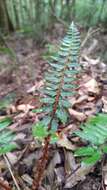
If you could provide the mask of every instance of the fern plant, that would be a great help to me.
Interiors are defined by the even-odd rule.
[[[86,124],[80,126],[81,130],[82,131],[79,131],[75,132],[75,134],[85,141],[89,142],[89,145],[84,147],[82,147],[76,150],[75,155],[76,156],[80,157],[84,157],[84,159],[82,159],[82,164],[87,164],[92,165],[99,161],[104,154],[105,153],[107,153],[107,114],[98,114],[98,115],[91,118],[86,122]]]
[[[50,61],[49,64],[51,66],[45,76],[45,83],[44,88],[42,91],[44,95],[44,97],[40,99],[43,104],[42,111],[45,112],[45,116],[42,121],[41,121],[43,125],[47,127],[48,125],[48,129],[52,128],[51,129],[56,131],[59,123],[59,121],[64,124],[67,122],[68,115],[67,108],[71,106],[71,105],[67,99],[68,97],[73,95],[75,94],[76,84],[74,84],[74,81],[76,81],[76,74],[78,73],[79,69],[78,59],[80,44],[80,38],[79,33],[74,23],[72,23],[68,30],[67,34],[62,41],[58,52],[56,56],[52,56]],[[33,127],[36,128],[36,126]]]
[[[10,118],[6,118],[0,121],[0,155],[2,155],[13,150],[13,149],[17,147],[13,144],[12,143],[13,138],[14,136],[12,132],[7,129],[8,125],[9,125],[13,122],[12,121]]]
[[[68,100],[68,97],[73,95],[75,94],[75,90],[77,87],[75,83],[76,79],[76,75],[79,71],[79,67],[78,60],[80,44],[80,36],[78,31],[74,23],[72,23],[69,28],[68,32],[64,38],[61,42],[58,53],[51,57],[51,61],[50,59],[49,64],[50,65],[49,69],[45,76],[45,83],[44,88],[42,92],[44,96],[41,99],[42,104],[43,102],[42,112],[45,112],[45,116],[40,122],[33,126],[33,134],[34,136],[42,139],[44,138],[44,142],[43,155],[36,169],[37,173],[35,171],[34,181],[32,189],[38,189],[39,185],[40,185],[45,167],[47,162],[46,163],[48,156],[48,150],[49,144],[51,140],[55,142],[57,138],[56,139],[55,133],[57,130],[60,123],[64,125],[66,124],[68,118],[68,114],[67,107],[68,109],[71,105]]]

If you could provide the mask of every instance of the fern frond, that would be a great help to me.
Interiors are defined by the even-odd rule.
[[[49,62],[50,68],[45,77],[45,86],[43,91],[44,95],[44,97],[41,101],[45,104],[45,112],[50,109],[50,115],[48,111],[47,114],[51,116],[51,121],[54,119],[59,119],[62,123],[66,123],[67,119],[67,114],[66,107],[67,109],[70,105],[70,104],[67,99],[70,96],[74,95],[75,91],[77,87],[74,83],[75,80],[76,82],[76,74],[78,74],[79,70],[78,58],[80,46],[80,36],[78,31],[73,22],[70,26],[68,31],[66,35],[62,41],[58,52],[56,56],[52,56],[51,58],[51,62]],[[64,120],[63,116],[65,116]]]
[[[82,160],[82,164],[88,164],[92,165],[99,161],[104,153],[107,153],[107,114],[98,114],[98,115],[91,118],[87,121],[85,125],[80,125],[81,131],[78,131],[74,133],[82,139],[89,142],[89,143],[88,147],[82,147],[76,150],[75,152],[75,156],[83,157],[87,157],[86,158]]]
[[[12,144],[12,141],[14,136],[12,132],[7,129],[7,127],[10,123],[11,125],[12,120],[10,118],[6,118],[0,121],[0,155],[4,154],[8,152],[9,152],[15,148],[16,148],[16,145]]]
[[[40,128],[38,130],[38,124],[34,125],[33,130],[33,134],[40,139],[41,135],[46,135],[45,137],[43,136],[44,140],[44,143],[43,154],[38,164],[38,166],[34,175],[34,179],[32,189],[36,190],[37,189],[38,189],[41,183],[43,176],[44,171],[46,166],[49,155],[49,145],[51,142],[51,138],[55,142],[56,138],[55,133],[56,132],[58,127],[59,121],[64,124],[67,122],[68,114],[67,109],[70,105],[69,101],[67,100],[68,96],[72,96],[74,93],[76,87],[74,83],[76,79],[76,74],[77,74],[79,70],[78,69],[79,65],[78,64],[78,56],[80,45],[80,38],[79,33],[75,25],[72,23],[64,39],[62,40],[61,45],[57,54],[57,55],[51,57],[51,61],[49,62],[50,68],[45,77],[45,85],[43,90],[44,98],[40,99],[42,100],[40,101],[44,103],[43,110],[46,115],[42,120],[40,123]],[[44,132],[44,128],[47,128],[46,134],[45,132]],[[41,126],[45,126],[43,127],[41,129]]]
[[[78,131],[74,133],[83,139],[90,142],[90,144],[95,145],[100,145],[104,143],[107,139],[107,115],[105,114],[100,114],[96,116],[93,116],[95,117],[89,119],[85,125],[81,125],[80,127],[82,130],[83,131]]]

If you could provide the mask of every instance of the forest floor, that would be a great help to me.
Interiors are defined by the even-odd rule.
[[[40,95],[39,89],[43,86],[44,80],[44,74],[47,69],[48,71],[48,65],[46,60],[57,48],[58,42],[63,35],[63,30],[57,31],[55,36],[48,36],[46,40],[47,45],[43,48],[37,47],[33,42],[32,38],[20,37],[16,34],[11,35],[8,39],[5,40],[8,47],[14,50],[16,56],[12,56],[6,49],[1,48],[0,59],[0,120],[7,117],[12,117],[12,124],[7,127],[16,134],[14,140],[18,148],[12,152],[0,157],[0,179],[14,188],[12,190],[30,190],[33,178],[34,169],[42,153],[41,143],[32,137],[32,125],[38,121],[43,115],[31,112],[32,110],[40,107]],[[74,150],[75,146],[72,142],[70,134],[74,132],[79,127],[77,126],[91,116],[101,112],[107,113],[107,55],[106,51],[107,47],[107,33],[98,31],[90,35],[89,34],[89,39],[85,38],[86,42],[84,41],[81,51],[80,63],[82,67],[82,74],[80,74],[78,93],[76,97],[69,98],[72,103],[72,109],[69,110],[71,117],[69,124],[61,131],[62,134],[57,144],[50,147],[50,152],[49,161],[46,168],[44,181],[40,189],[43,190],[65,190],[69,189],[76,190],[98,190],[105,189],[105,175],[102,170],[107,167],[107,163],[100,162],[92,168],[88,167],[84,168],[81,167],[73,155],[72,151]],[[73,142],[78,143],[79,139],[77,137]],[[15,185],[14,177],[17,181]],[[0,190],[2,190],[1,186]]]

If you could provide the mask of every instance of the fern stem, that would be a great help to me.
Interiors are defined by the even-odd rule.
[[[45,139],[43,150],[42,153],[43,151],[42,157],[41,157],[37,166],[38,167],[35,167],[34,175],[34,179],[32,187],[32,190],[38,190],[38,189],[41,184],[41,182],[43,178],[44,170],[45,170],[49,155],[49,147],[51,135],[48,135]]]

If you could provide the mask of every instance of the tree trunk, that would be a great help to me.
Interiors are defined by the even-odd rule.
[[[6,31],[7,32],[14,30],[13,29],[13,27],[9,17],[7,9],[6,2],[5,0],[0,0],[0,28]]]

